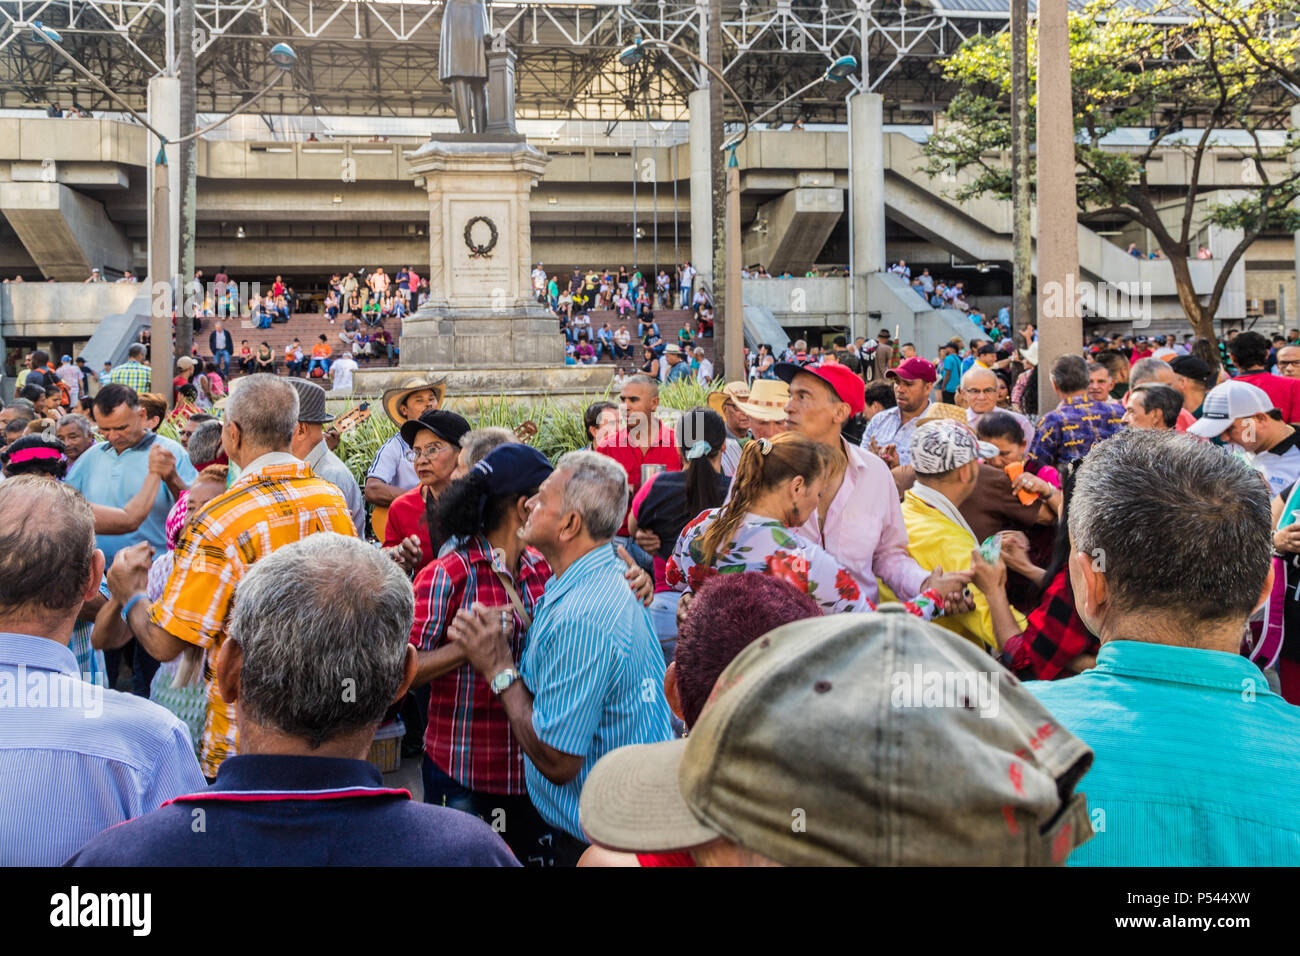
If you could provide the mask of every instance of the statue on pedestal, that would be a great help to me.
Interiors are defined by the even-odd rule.
[[[445,0],[440,36],[439,59],[439,79],[450,88],[461,133],[485,133],[488,126],[486,88],[488,73],[486,60],[485,41],[489,31],[489,20],[484,0]]]

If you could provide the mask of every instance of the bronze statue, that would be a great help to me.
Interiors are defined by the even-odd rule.
[[[486,89],[487,73],[485,43],[489,30],[489,20],[484,0],[445,0],[440,37],[439,60],[439,79],[450,88],[461,133],[484,133],[487,122]]]

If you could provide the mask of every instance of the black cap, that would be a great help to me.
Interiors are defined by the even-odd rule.
[[[440,409],[425,411],[418,420],[405,422],[401,428],[401,436],[408,446],[413,445],[414,437],[422,430],[428,430],[444,440],[457,445],[463,435],[470,431],[471,427],[465,418],[456,413]]]
[[[1202,360],[1194,356],[1182,355],[1173,359],[1169,364],[1175,373],[1184,377],[1207,384],[1212,373],[1210,367]]]

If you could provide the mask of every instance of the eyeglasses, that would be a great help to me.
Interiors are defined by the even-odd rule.
[[[442,443],[434,443],[418,449],[414,448],[404,454],[407,461],[412,463],[416,462],[422,458],[432,460],[438,455],[452,446]]]
[[[1279,368],[1283,367],[1300,365],[1300,360],[1293,360],[1285,361],[1279,360],[1277,364]]]

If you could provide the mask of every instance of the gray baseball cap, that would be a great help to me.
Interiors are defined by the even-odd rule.
[[[747,646],[719,677],[704,712],[685,740],[620,748],[599,760],[586,781],[580,799],[580,823],[592,843],[628,852],[667,852],[697,847],[723,837],[765,858],[788,865],[1057,865],[1093,834],[1084,795],[1073,790],[1092,763],[1093,750],[1069,732],[1008,672],[972,643],[905,613],[899,605],[883,605],[880,613],[836,615],[786,624]]]
[[[303,379],[291,378],[290,383],[299,393],[299,412],[298,419],[300,423],[317,424],[322,424],[333,421],[333,416],[326,411],[326,392],[322,387],[314,383]]]

